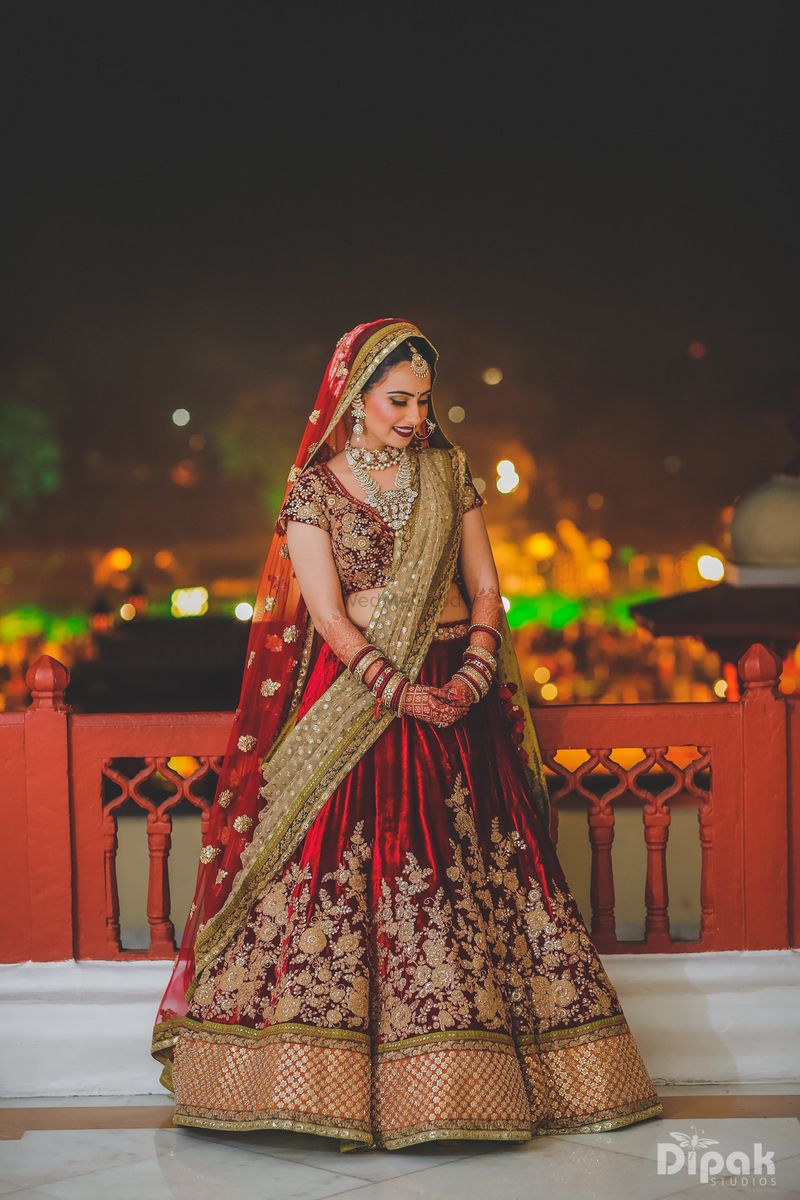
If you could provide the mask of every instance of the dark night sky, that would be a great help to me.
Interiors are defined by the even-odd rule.
[[[442,352],[438,416],[457,398],[469,420],[448,430],[487,476],[496,454],[521,442],[553,487],[531,489],[530,520],[545,523],[563,511],[613,538],[650,550],[676,550],[718,534],[718,510],[792,456],[792,415],[800,406],[797,336],[797,147],[791,6],[765,2],[737,19],[729,5],[604,6],[601,21],[592,5],[483,7],[471,24],[456,5],[432,18],[410,8],[300,7],[276,17],[273,5],[137,6],[30,5],[4,20],[9,130],[2,375],[7,396],[29,384],[53,413],[63,453],[61,490],[5,522],[7,541],[107,546],[125,537],[217,537],[271,527],[251,479],[226,477],[222,445],[249,430],[254,474],[269,486],[284,481],[325,363],[339,334],[359,321],[395,314],[417,321]],[[211,442],[198,460],[198,486],[188,491],[170,483],[169,469],[187,450],[168,414],[183,403]],[[501,387],[486,388],[480,371],[496,363],[506,371]],[[599,516],[584,507],[591,490],[607,496]],[[686,354],[695,339],[708,347],[699,363]],[[667,455],[681,458],[681,471],[665,471]]]

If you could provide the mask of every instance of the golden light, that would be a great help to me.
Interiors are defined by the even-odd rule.
[[[515,467],[513,461],[506,459],[498,461],[496,469],[499,475],[515,472]]]
[[[541,689],[541,695],[544,700],[548,701],[556,698],[558,694],[558,690],[555,684],[551,682],[548,682],[543,685]]]
[[[586,502],[588,507],[593,510],[598,510],[604,506],[604,494],[597,492],[592,492],[587,497]]]
[[[590,541],[589,546],[590,552],[597,558],[606,560],[611,557],[612,551],[612,547],[608,540],[604,538],[595,538]]]
[[[191,419],[189,411],[184,408],[178,408],[172,412],[172,420],[175,425],[179,427],[183,427],[187,425]]]
[[[171,595],[171,611],[173,616],[180,617],[190,617],[204,614],[208,608],[208,592],[205,587],[201,587],[175,589]]]
[[[253,605],[245,601],[240,601],[235,607],[234,613],[237,618],[242,621],[246,621],[252,618],[254,610]]]
[[[119,614],[122,619],[128,621],[134,619],[137,612],[136,608],[132,603],[126,602],[120,607]]]
[[[508,612],[511,606],[511,602],[506,596],[502,595],[501,598],[505,611]]]
[[[551,536],[542,530],[526,537],[523,542],[524,550],[539,562],[550,558],[557,552],[557,544]]]
[[[174,570],[177,566],[175,555],[169,550],[164,549],[156,552],[153,559],[154,564],[160,569],[166,571]]]
[[[497,367],[489,367],[483,371],[482,378],[484,383],[491,386],[499,384],[503,378],[503,371]]]
[[[536,682],[542,684],[546,683],[550,679],[551,673],[549,669],[545,666],[540,666],[535,669],[533,673],[533,677]]]
[[[721,580],[724,576],[725,570],[723,561],[719,557],[709,554],[702,554],[697,561],[697,570],[701,578],[711,581]]]
[[[459,423],[463,421],[466,415],[465,410],[461,405],[452,405],[448,411],[448,419],[454,423]]]
[[[724,698],[726,695],[728,687],[727,681],[721,678],[716,680],[713,686],[714,693],[720,698]]]
[[[132,555],[127,549],[120,547],[116,547],[108,552],[106,556],[106,563],[110,570],[125,571],[131,567],[132,561]]]
[[[200,764],[197,759],[191,756],[172,756],[167,761],[167,766],[182,778],[185,779],[192,775],[198,768]]]

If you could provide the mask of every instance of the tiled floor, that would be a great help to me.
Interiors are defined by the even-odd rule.
[[[0,1198],[45,1197],[71,1200],[245,1200],[301,1200],[332,1196],[362,1200],[449,1200],[454,1194],[461,1200],[550,1200],[619,1197],[641,1200],[694,1195],[714,1189],[714,1195],[767,1194],[777,1200],[800,1196],[800,1098],[797,1087],[661,1088],[666,1117],[605,1134],[538,1137],[517,1145],[465,1141],[462,1145],[431,1143],[403,1150],[341,1154],[336,1141],[311,1135],[272,1131],[237,1134],[176,1127],[171,1122],[172,1102],[168,1096],[121,1096],[9,1099],[0,1102]],[[727,1170],[704,1183],[684,1166],[667,1176],[657,1170],[658,1142],[678,1146],[675,1133],[715,1140],[710,1150],[726,1157],[734,1150],[753,1158],[755,1142],[773,1159],[775,1172],[735,1179]]]

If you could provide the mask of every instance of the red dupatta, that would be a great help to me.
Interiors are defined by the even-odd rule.
[[[153,1033],[151,1052],[164,1066],[160,1082],[171,1088],[170,1050],[176,1040],[177,1028],[188,1013],[187,992],[195,977],[195,945],[198,933],[222,908],[240,866],[242,852],[250,842],[263,801],[259,794],[262,760],[279,744],[282,734],[291,726],[308,666],[313,628],[288,554],[285,527],[278,520],[261,575],[249,637],[241,690],[214,798],[204,829],[195,889],[173,971],[161,1001]],[[283,500],[302,471],[317,461],[323,461],[344,448],[347,432],[343,418],[353,399],[387,355],[408,337],[426,342],[432,354],[431,378],[434,382],[438,352],[414,324],[399,319],[386,318],[357,326],[341,337],[328,364],[293,466],[289,473]],[[437,427],[421,445],[453,448],[435,417],[432,399],[429,412]]]

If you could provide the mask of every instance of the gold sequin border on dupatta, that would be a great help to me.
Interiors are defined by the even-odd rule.
[[[176,1124],[223,1130],[288,1129],[341,1138],[341,1151],[373,1146],[390,1150],[438,1139],[526,1141],[537,1135],[610,1131],[663,1113],[624,1016],[616,1015],[567,1029],[520,1037],[517,1046],[509,1033],[474,1030],[436,1032],[375,1045],[368,1033],[285,1022],[260,1030],[209,1021],[187,1022],[176,1049],[179,1083],[173,1120]],[[173,1091],[171,1072],[165,1068],[163,1083]]]
[[[318,447],[322,444],[339,421],[358,393],[366,384],[381,362],[403,341],[415,336],[426,342],[433,352],[436,361],[438,361],[438,352],[429,340],[415,325],[405,322],[396,322],[383,328],[368,339],[355,356],[349,375],[349,380],[320,439],[310,447],[307,461],[301,470],[305,469],[312,461]],[[434,420],[432,396],[428,413]]]
[[[261,888],[287,861],[336,787],[396,716],[386,709],[373,718],[374,695],[347,671],[339,675],[263,762],[264,787],[259,792],[266,799],[250,842],[241,853],[241,867],[233,880],[231,891],[217,914],[198,930],[195,946],[195,977],[186,992],[187,1002],[192,998],[202,972],[222,951],[245,920],[248,909]],[[420,490],[404,537],[396,536],[391,578],[376,602],[364,636],[385,651],[389,659],[416,681],[448,594],[460,547],[461,525],[460,497],[464,482],[466,457],[461,447],[426,449],[412,456],[412,486]]]
[[[504,606],[500,615],[501,642],[497,652],[497,676],[500,682],[517,684],[513,695],[514,701],[521,709],[524,721],[522,747],[527,752],[528,761],[525,767],[526,780],[545,826],[549,831],[550,817],[550,807],[549,794],[538,739],[533,722],[529,703]]]

